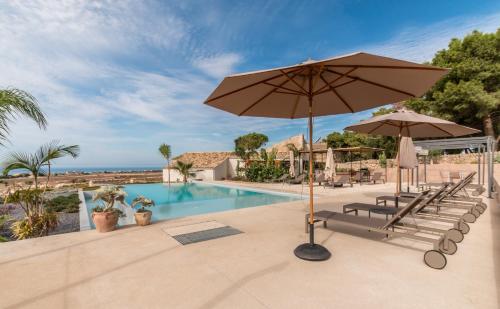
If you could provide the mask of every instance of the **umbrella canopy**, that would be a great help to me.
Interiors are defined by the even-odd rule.
[[[420,114],[404,109],[400,109],[392,113],[373,117],[350,126],[346,127],[345,130],[369,134],[391,136],[397,136],[401,139],[401,136],[412,137],[449,137],[460,136],[478,133],[481,131],[475,129],[459,125],[455,123],[441,119]],[[400,193],[400,158],[398,149],[397,166],[398,164],[397,181],[397,193]],[[398,148],[400,146],[398,141]]]
[[[335,175],[335,163],[332,149],[330,148],[328,148],[327,152],[325,168],[325,175],[326,179],[333,179]]]
[[[479,130],[459,125],[453,122],[416,113],[416,112],[404,109],[401,109],[395,112],[383,115],[376,116],[345,128],[345,130],[353,131],[361,133],[390,136],[406,136],[415,138],[428,137],[426,138],[437,137],[452,137],[473,134],[480,132]]]
[[[294,152],[290,150],[289,154],[290,166],[289,170],[289,174],[291,177],[295,177],[295,163]]]
[[[314,243],[314,236],[313,147],[313,138],[312,117],[356,112],[422,95],[438,80],[447,73],[447,69],[414,63],[365,53],[361,52],[317,61],[309,60],[297,65],[267,70],[226,76],[206,100],[204,104],[241,116],[284,118],[301,118],[308,117],[309,139],[309,215],[310,239],[309,244],[303,244],[294,251],[298,257],[309,260],[323,260],[329,258],[330,254],[327,249]]]
[[[297,65],[261,71],[232,75],[225,78],[206,100],[204,103],[240,116],[250,116],[284,118],[303,118],[309,116],[309,108],[311,104],[313,116],[318,116],[356,112],[422,95],[438,80],[447,73],[447,69],[425,65],[360,52],[352,54],[316,61],[310,60]],[[308,101],[312,96],[313,104]]]
[[[419,165],[418,164],[418,163],[416,151],[411,137],[409,137],[405,136],[401,138],[398,155],[398,160],[400,164],[400,168],[412,169]]]

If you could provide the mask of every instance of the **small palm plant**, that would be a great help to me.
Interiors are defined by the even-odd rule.
[[[43,174],[43,170],[46,166],[48,168],[47,179],[47,186],[50,179],[51,171],[51,161],[62,157],[69,156],[73,158],[77,158],[79,154],[80,149],[78,145],[72,145],[68,146],[64,145],[60,145],[58,141],[53,141],[40,147],[34,154],[16,152],[9,154],[5,162],[3,162],[3,174],[6,175],[11,171],[17,169],[21,169],[29,171],[33,175],[35,188],[38,189],[39,184],[38,180],[39,176]]]
[[[176,164],[176,165],[174,168],[179,171],[179,172],[183,177],[183,182],[186,183],[189,177],[195,175],[189,171],[193,167],[193,163],[185,163],[181,161],[177,161]]]
[[[145,226],[150,224],[151,222],[152,213],[151,211],[146,209],[147,208],[155,206],[155,202],[154,201],[143,196],[137,196],[132,202],[131,206],[133,208],[139,205],[141,206],[134,215],[135,217],[136,223],[141,226]]]

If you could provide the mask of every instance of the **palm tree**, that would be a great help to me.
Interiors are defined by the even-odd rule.
[[[183,177],[183,182],[186,183],[189,176],[190,176],[194,175],[188,171],[193,167],[193,163],[185,163],[181,161],[176,161],[176,165],[174,168],[179,171],[179,172]]]
[[[45,129],[47,125],[47,121],[44,114],[41,110],[36,99],[33,96],[26,92],[15,88],[11,88],[7,89],[0,89],[0,145],[2,145],[2,141],[6,140],[10,130],[8,124],[19,116],[25,116],[36,122],[36,123],[40,128]]]
[[[171,150],[171,146],[167,144],[164,143],[160,145],[158,151],[159,149],[160,154],[167,160],[168,181],[169,186],[170,184],[170,166]]]
[[[59,145],[59,141],[53,141],[44,145],[43,145],[33,154],[17,152],[10,153],[4,163],[3,161],[3,174],[6,175],[11,171],[17,169],[21,169],[29,171],[34,177],[35,188],[38,189],[38,177],[42,174],[42,169],[46,166],[48,167],[47,180],[47,185],[49,181],[51,173],[51,162],[52,160],[66,156],[70,156],[74,158],[78,157],[80,149],[78,145],[72,145],[68,146],[64,145]]]

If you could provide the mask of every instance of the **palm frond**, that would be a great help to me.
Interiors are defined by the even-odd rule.
[[[171,158],[171,146],[167,144],[164,143],[160,145],[158,150],[163,157],[168,160]]]
[[[13,88],[0,90],[0,139],[5,140],[9,132],[9,122],[20,116],[24,116],[29,118],[35,122],[41,129],[45,129],[47,125],[47,121],[45,115],[42,111],[36,99],[31,95],[25,91]]]

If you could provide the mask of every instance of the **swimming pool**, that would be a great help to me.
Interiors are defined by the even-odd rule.
[[[124,188],[127,194],[126,201],[129,205],[136,196],[142,195],[155,201],[156,205],[151,208],[153,221],[174,218],[231,210],[301,200],[300,195],[275,193],[236,187],[199,183],[177,184],[171,184],[169,188],[168,184],[159,183],[153,184],[137,184],[125,185]],[[86,192],[85,199],[88,214],[90,219],[92,210],[98,203],[92,202],[92,193]],[[121,220],[121,224],[134,223],[129,206],[128,208],[126,220]],[[94,228],[92,220],[89,221],[90,225]]]

